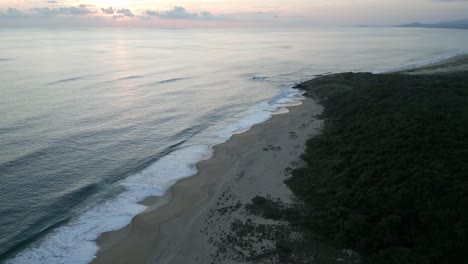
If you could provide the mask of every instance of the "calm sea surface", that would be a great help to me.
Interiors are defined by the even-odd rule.
[[[40,29],[0,29],[0,262],[17,263],[88,263],[98,248],[93,241],[103,232],[121,228],[146,207],[137,203],[150,195],[162,195],[176,180],[195,174],[195,162],[212,156],[212,146],[225,141],[235,132],[244,131],[254,124],[265,121],[276,111],[296,102],[301,93],[289,88],[296,83],[324,73],[347,71],[366,71],[377,72],[419,65],[468,52],[468,31],[435,29],[363,28],[328,28],[324,29],[200,30]]]

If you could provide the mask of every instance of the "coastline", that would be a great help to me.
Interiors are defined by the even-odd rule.
[[[423,66],[402,70],[392,71],[384,74],[400,73],[402,74],[415,75],[420,75],[433,74],[454,72],[463,71],[468,71],[468,54],[461,55],[457,55],[453,57],[437,62],[428,64]]]
[[[299,166],[299,157],[304,150],[306,139],[319,132],[322,123],[317,117],[323,109],[312,98],[305,98],[300,105],[288,107],[290,113],[274,115],[269,121],[253,126],[249,131],[234,135],[228,142],[215,146],[213,158],[197,163],[197,175],[179,181],[161,198],[147,199],[145,204],[149,206],[147,210],[133,219],[131,224],[120,230],[105,233],[97,240],[100,250],[92,263],[166,263],[181,263],[198,258],[201,263],[206,263],[215,249],[207,240],[207,236],[200,232],[210,226],[205,220],[210,211],[224,207],[235,206],[238,202],[247,203],[259,193],[269,194],[282,199],[290,199],[292,192],[282,183],[287,177],[285,168]],[[228,195],[235,198],[227,200],[234,205],[220,205],[219,198]],[[229,228],[229,221],[224,223],[218,222],[225,229]],[[202,251],[207,254],[202,257],[193,255]]]
[[[220,256],[218,251],[220,240],[230,229],[234,219],[246,219],[245,213],[240,209],[240,205],[246,205],[259,194],[268,195],[286,202],[291,202],[293,194],[283,182],[288,176],[288,170],[300,166],[299,158],[305,148],[305,143],[308,138],[319,133],[322,122],[318,117],[323,109],[314,99],[307,97],[301,105],[288,107],[289,113],[276,115],[266,122],[254,125],[249,131],[234,135],[228,142],[214,146],[215,153],[211,159],[197,163],[197,175],[178,181],[162,198],[151,197],[142,202],[149,207],[146,211],[134,217],[131,223],[122,229],[102,234],[97,241],[100,248],[93,263],[210,263]],[[443,61],[407,70],[385,73],[390,74],[432,74],[467,70],[468,55],[460,55]],[[343,257],[338,250],[319,243],[317,247],[324,253],[317,257],[322,260]],[[229,210],[229,218],[223,218],[222,208]],[[265,222],[265,219],[256,219],[257,222]],[[224,264],[230,261],[223,259]]]
[[[349,248],[357,252],[363,263],[461,263],[465,259],[466,229],[454,230],[454,226],[466,220],[465,189],[455,190],[466,183],[466,167],[460,167],[454,164],[466,164],[467,131],[468,125],[466,101],[468,88],[468,56],[461,55],[450,59],[423,67],[393,73],[381,74],[344,72],[326,76],[301,83],[298,88],[306,91],[306,95],[318,99],[324,107],[324,128],[321,135],[308,141],[303,158],[308,164],[293,172],[287,184],[306,205],[307,209],[302,222],[305,229],[341,248]]]

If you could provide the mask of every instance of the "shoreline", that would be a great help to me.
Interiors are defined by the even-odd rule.
[[[454,191],[467,182],[467,168],[455,164],[466,164],[466,159],[468,118],[466,105],[468,86],[468,56],[462,55],[445,61],[427,66],[389,74],[343,72],[300,83],[299,88],[306,91],[308,96],[319,99],[325,109],[323,115],[325,124],[322,134],[308,141],[306,152],[303,157],[308,164],[293,172],[287,184],[306,205],[301,222],[305,232],[309,231],[339,247],[355,250],[364,263],[461,263],[465,259],[463,247],[467,233],[466,229],[456,231],[452,228],[464,220],[466,190]]]
[[[382,73],[385,74],[390,74],[399,73],[413,75],[417,74],[418,75],[433,74],[454,72],[461,71],[468,71],[468,54],[460,54],[452,57],[435,62],[425,65],[411,68],[407,69],[393,71]]]
[[[142,202],[149,207],[142,213],[133,218],[131,223],[122,229],[105,233],[100,236],[96,242],[100,248],[92,263],[151,263],[156,260],[160,263],[166,263],[177,254],[169,252],[181,246],[179,240],[187,233],[193,233],[190,227],[194,225],[202,229],[203,223],[195,223],[203,213],[207,213],[221,193],[222,187],[243,169],[239,163],[240,157],[253,152],[257,155],[269,152],[264,150],[269,144],[259,144],[264,134],[269,131],[273,137],[280,134],[284,140],[296,142],[287,153],[282,149],[275,154],[273,159],[280,159],[278,155],[289,156],[289,160],[282,157],[283,161],[297,162],[304,149],[306,139],[319,131],[321,123],[316,116],[320,114],[321,108],[312,98],[302,99],[302,104],[288,107],[288,113],[274,115],[269,120],[255,125],[248,131],[233,135],[227,142],[214,146],[214,155],[208,160],[201,161],[196,164],[198,172],[193,176],[181,180],[176,183],[160,198],[151,197]],[[301,126],[307,115],[311,114],[310,109],[315,113],[306,129],[301,129],[301,135],[293,134],[298,132],[289,131],[291,126]],[[286,199],[292,194],[282,182],[286,178],[282,178],[273,189],[265,189],[265,193],[272,191],[280,185],[284,185],[279,193]],[[274,168],[282,173],[289,166],[288,162],[280,166]],[[261,186],[252,193],[252,199],[256,191],[261,191]],[[276,140],[268,140],[274,144]],[[253,143],[256,149],[251,149]],[[265,167],[260,164],[259,169]],[[277,132],[281,129],[283,133]],[[248,202],[250,198],[243,201]],[[199,235],[194,233],[194,237]]]
[[[227,142],[214,146],[214,154],[210,159],[198,162],[196,166],[198,172],[194,175],[176,182],[162,197],[150,197],[141,202],[148,207],[144,212],[134,217],[129,225],[119,230],[104,233],[96,241],[100,249],[92,263],[152,263],[156,261],[160,263],[183,263],[190,260],[198,247],[202,247],[205,251],[213,251],[213,245],[203,240],[210,239],[202,236],[198,232],[207,229],[206,223],[202,223],[201,219],[211,210],[216,209],[215,202],[221,195],[223,189],[247,164],[240,165],[245,155],[250,153],[263,154],[262,146],[252,142],[252,138],[259,138],[266,133],[271,132],[276,135],[266,146],[275,144],[278,139],[279,134],[289,134],[288,127],[281,129],[277,128],[294,119],[295,123],[290,125],[298,127],[302,126],[300,116],[310,114],[311,109],[315,111],[311,121],[314,125],[296,138],[297,144],[294,144],[295,151],[279,158],[287,160],[298,166],[299,158],[305,147],[305,140],[319,132],[321,122],[317,117],[321,111],[321,106],[313,99],[308,97],[303,100],[301,105],[287,107],[288,113],[274,115],[269,120],[255,125],[248,131],[233,135]],[[386,73],[384,74],[426,74],[441,73],[467,69],[467,65],[468,55],[457,55],[457,56],[421,67]],[[281,187],[275,196],[287,200],[293,194],[282,182],[285,178],[276,184]],[[262,185],[258,187],[257,193],[272,193],[275,189],[264,189]],[[288,165],[276,165],[277,170],[284,170]],[[244,198],[242,203],[246,205],[250,200]],[[210,257],[205,255],[203,261],[209,261]],[[254,145],[242,146],[246,142]],[[230,229],[225,224],[222,229]],[[188,248],[187,244],[191,243],[192,247]],[[186,239],[191,242],[180,242]],[[274,127],[278,131],[271,131]],[[250,199],[254,196],[250,193]],[[286,147],[282,144],[281,149]]]

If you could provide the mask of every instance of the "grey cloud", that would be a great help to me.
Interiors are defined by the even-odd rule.
[[[112,19],[116,20],[123,19],[126,17],[122,15],[114,15],[113,14]]]
[[[150,16],[159,16],[159,12],[150,10],[147,10],[145,13]]]
[[[38,15],[46,16],[65,15],[85,15],[94,13],[95,12],[89,9],[85,7],[87,6],[80,6],[78,7],[71,7],[51,8],[46,7],[44,8],[34,8],[33,11]]]
[[[101,11],[106,14],[113,14],[115,13],[115,9],[114,11],[113,7],[109,7],[107,8],[101,8]]]
[[[5,12],[0,11],[0,18],[15,18],[22,17],[26,16],[26,14],[19,10],[15,8],[8,8]]]
[[[215,16],[209,12],[206,11],[204,12],[199,13],[200,16],[206,19],[211,18],[215,18]]]
[[[120,14],[127,17],[135,17],[135,16],[130,9],[118,9],[117,11],[116,9],[116,14]]]
[[[191,13],[187,11],[184,7],[176,6],[171,10],[166,11],[162,12],[159,12],[151,10],[146,10],[146,14],[150,16],[154,16],[159,17],[163,19],[174,19],[195,20],[206,20],[215,19],[216,17],[209,12]]]

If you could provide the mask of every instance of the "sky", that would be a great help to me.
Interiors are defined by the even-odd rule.
[[[218,27],[291,26],[340,26],[373,25],[379,26],[394,25],[416,22],[423,22],[428,23],[461,19],[468,19],[468,0],[0,0],[0,27],[31,26],[46,26],[50,27],[71,26],[148,27]]]

